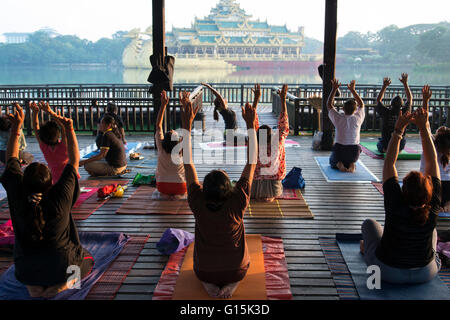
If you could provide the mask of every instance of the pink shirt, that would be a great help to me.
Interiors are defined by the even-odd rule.
[[[68,157],[67,148],[65,144],[61,141],[54,146],[50,146],[42,142],[39,143],[40,148],[48,165],[48,166],[51,171],[53,182],[53,184],[58,181],[64,169],[68,162]],[[77,173],[79,180],[81,176]]]
[[[278,126],[278,148],[273,152],[269,155],[269,153],[264,161],[260,153],[259,155],[254,177],[254,180],[283,180],[286,176],[285,149],[285,141],[289,133],[289,122],[287,113],[281,113],[279,117]],[[256,115],[255,128],[257,131],[259,128],[259,120],[258,115]]]

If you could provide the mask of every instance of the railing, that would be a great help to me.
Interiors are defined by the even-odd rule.
[[[291,94],[287,94],[287,108],[290,127],[296,136],[301,131],[316,131],[319,126],[319,114],[322,113],[312,106],[308,98],[320,96],[322,94],[315,88],[306,88],[302,87],[300,92],[303,97],[299,97]],[[437,87],[433,89],[433,97],[430,102],[429,108],[430,118],[430,124],[433,131],[444,125],[450,127],[449,106],[450,108],[449,87]],[[373,132],[381,130],[381,120],[375,111],[376,104],[376,100],[379,90],[373,90],[373,87],[368,86],[366,87],[357,87],[358,92],[362,98],[365,104],[365,111],[366,115],[361,130],[365,132]],[[272,88],[272,111],[277,117],[281,109],[280,99],[277,93],[279,86]],[[422,106],[422,99],[421,88],[411,88],[414,96],[412,109],[413,111]],[[342,105],[352,94],[347,90],[342,90],[341,97],[335,99],[336,109],[342,112]],[[403,91],[395,87],[393,90],[386,93],[382,102],[387,106],[394,95],[402,95]],[[416,133],[417,129],[413,124],[408,127],[408,132],[412,133]]]
[[[126,130],[133,132],[152,132],[156,116],[153,109],[153,100],[152,95],[149,91],[149,85],[45,85],[23,86],[0,86],[0,108],[2,112],[11,112],[10,104],[15,101],[23,105],[28,101],[35,101],[44,100],[56,107],[65,115],[73,118],[76,131],[90,131],[96,130],[96,124],[103,113],[108,102],[114,102],[119,108],[119,112],[124,121]],[[322,85],[289,84],[288,109],[291,128],[297,135],[299,131],[313,131],[318,129],[318,112],[308,103],[308,98],[322,95]],[[177,128],[179,124],[179,104],[178,99],[180,91],[192,91],[196,105],[213,102],[214,96],[210,90],[202,90],[202,87],[195,84],[175,84],[173,92],[169,92],[170,104],[167,110],[168,128]],[[450,120],[447,116],[450,103],[450,86],[432,86],[433,95],[430,110],[431,122],[434,130],[441,125],[450,125]],[[369,85],[357,85],[357,91],[366,103],[366,119],[362,127],[363,131],[377,131],[380,127],[380,121],[374,111],[375,101],[381,86]],[[217,83],[213,85],[222,96],[227,99],[230,105],[243,105],[248,101],[252,101],[254,84],[237,84]],[[261,84],[262,93],[260,104],[272,104],[274,113],[279,114],[279,99],[274,87],[280,88],[281,84]],[[395,95],[404,95],[403,86],[389,86],[385,96],[386,104]],[[421,105],[421,86],[410,86],[414,99],[414,108]],[[30,113],[27,107],[25,127],[27,134],[31,134],[31,124]],[[343,87],[341,97],[336,99],[337,105],[352,95]],[[410,125],[410,131],[415,129]]]

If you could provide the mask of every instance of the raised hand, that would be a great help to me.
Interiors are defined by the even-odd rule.
[[[254,128],[254,124],[256,117],[256,108],[254,108],[251,104],[247,102],[244,109],[244,107],[241,107],[242,112],[242,116],[246,123],[248,129],[253,128]]]
[[[29,102],[29,104],[28,105],[31,110],[36,113],[39,112],[39,106],[34,102]]]
[[[167,95],[166,91],[163,90],[161,93],[161,99],[160,97],[161,103],[161,105],[167,106],[169,103],[169,99]]]
[[[253,88],[252,91],[254,95],[254,99],[257,103],[258,102],[261,96],[261,88],[260,84],[255,84],[254,90]]]
[[[332,79],[334,80],[331,80],[332,85],[332,89],[335,91],[337,91],[341,85],[341,83],[336,79]]]
[[[353,92],[354,91],[356,91],[356,81],[354,80],[352,80],[347,86],[348,89]]]
[[[194,109],[191,102],[189,100],[188,102],[182,105],[181,108],[181,116],[182,128],[186,130],[191,131],[192,125],[192,123],[198,111],[200,106],[197,106],[194,111]]]
[[[425,85],[422,90],[423,99],[427,101],[431,100],[432,92],[429,85]]]
[[[40,103],[39,101],[39,108],[45,112],[50,113],[52,112],[52,110],[48,102],[41,101]]]
[[[401,78],[399,80],[402,84],[407,85],[408,83],[408,74],[406,73],[402,73]]]
[[[414,121],[415,114],[411,114],[409,111],[403,114],[401,110],[400,109],[399,117],[396,123],[395,128],[396,131],[404,132],[405,128],[407,127],[409,123]]]
[[[16,129],[20,129],[24,121],[25,116],[22,107],[17,103],[12,104],[12,106],[16,109],[14,113],[15,114],[11,114],[7,115],[12,124],[12,128],[18,130]]]
[[[419,108],[414,112],[414,116],[412,120],[410,121],[413,123],[420,129],[418,130],[423,130],[427,128],[428,121],[429,115],[428,116],[428,111],[423,108]]]
[[[281,90],[278,90],[278,94],[282,100],[286,100],[287,95],[288,91],[288,86],[289,85],[285,84],[283,85]]]
[[[383,79],[383,86],[386,87],[387,87],[392,83],[390,78],[386,77]]]

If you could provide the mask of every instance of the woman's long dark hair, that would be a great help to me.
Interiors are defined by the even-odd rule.
[[[25,193],[30,209],[27,213],[26,219],[31,242],[34,243],[39,242],[43,240],[43,235],[46,222],[45,220],[44,213],[40,204],[42,199],[50,189],[52,185],[52,178],[50,170],[44,164],[38,163],[32,163],[24,170],[23,182]]]
[[[404,178],[402,190],[404,199],[406,203],[409,207],[413,214],[413,220],[420,225],[425,225],[429,218],[430,208],[430,204],[432,197],[433,188],[432,181],[430,176],[426,176],[421,173],[417,171],[412,171]]]
[[[112,132],[115,134],[118,139],[122,141],[124,140],[121,132],[118,127],[116,122],[113,116],[109,115],[104,115],[101,120],[102,122],[103,120],[105,124],[110,125],[111,125]]]
[[[223,171],[219,170],[212,170],[204,179],[203,186],[203,190],[205,197],[206,203],[206,207],[210,210],[214,212],[219,210],[222,206],[232,195],[233,191],[233,187],[229,178]]]
[[[437,151],[441,157],[438,159],[444,168],[449,164],[450,158],[449,160],[450,146],[450,128],[444,127],[440,127],[442,128],[439,128],[435,136],[434,143]]]

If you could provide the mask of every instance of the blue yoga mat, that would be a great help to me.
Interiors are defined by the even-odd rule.
[[[322,173],[328,182],[377,182],[379,181],[377,177],[359,160],[356,164],[356,170],[354,173],[350,173],[342,172],[336,169],[332,169],[329,163],[329,157],[315,157],[315,159],[320,168]]]
[[[133,152],[141,146],[144,144],[141,142],[129,142],[125,145],[125,149],[128,155]],[[83,159],[88,159],[99,154],[100,152],[100,150],[96,150],[84,156]]]
[[[450,291],[446,284],[437,276],[432,280],[425,284],[409,285],[398,285],[381,282],[381,290],[369,290],[367,287],[367,280],[370,275],[366,273],[367,266],[360,252],[360,245],[359,241],[343,241],[337,240],[340,250],[350,272],[354,283],[358,292],[360,299],[365,300],[450,300]]]
[[[119,254],[129,240],[128,236],[122,233],[103,233],[81,232],[79,234],[82,245],[86,249],[93,255],[95,263],[94,267],[90,274],[82,280],[80,289],[65,290],[56,296],[51,300],[83,300],[88,294],[93,285],[99,280],[110,264]],[[33,299],[29,296],[27,288],[15,278],[15,268],[13,264],[0,279],[0,300],[44,300],[41,298],[37,299]]]

